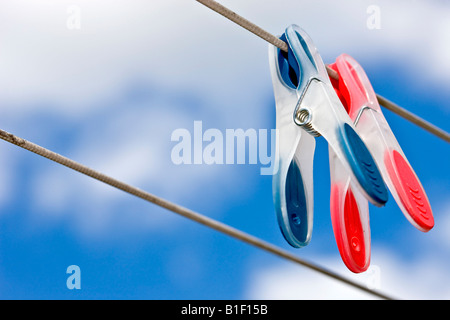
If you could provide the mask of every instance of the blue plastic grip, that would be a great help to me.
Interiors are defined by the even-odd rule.
[[[286,179],[286,202],[289,225],[289,230],[283,231],[283,235],[286,231],[294,238],[295,242],[294,244],[290,237],[284,237],[293,247],[299,247],[307,245],[310,239],[308,239],[308,223],[307,206],[304,186],[300,170],[295,161],[293,159],[289,167]]]
[[[362,187],[370,197],[380,204],[385,204],[388,199],[388,192],[383,179],[375,161],[364,143],[352,127],[347,124],[344,124],[344,128],[340,131],[346,156],[351,166],[356,178]]]
[[[300,68],[294,55],[291,48],[288,48],[288,52],[286,52],[279,50],[278,59],[279,68],[281,77],[287,86],[294,90],[298,87],[300,80]],[[280,39],[287,42],[286,34],[283,34]]]

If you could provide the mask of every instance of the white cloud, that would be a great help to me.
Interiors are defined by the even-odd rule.
[[[257,271],[253,276],[252,281],[249,286],[246,298],[250,299],[273,300],[312,300],[345,299],[368,299],[373,298],[368,294],[364,294],[341,283],[325,278],[325,276],[316,274],[312,271],[290,266],[283,266],[261,271]]]
[[[2,50],[0,54],[0,99],[8,103],[40,100],[53,102],[54,111],[76,113],[89,111],[93,102],[99,101],[137,75],[175,88],[180,85],[215,95],[216,99],[232,95],[245,99],[245,88],[250,96],[261,90],[268,82],[267,44],[193,0],[155,1],[78,1],[81,12],[81,30],[70,30],[65,26],[69,15],[66,10],[74,2],[50,0],[29,1],[22,0],[1,2]],[[304,27],[312,36],[323,55],[329,59],[343,52],[353,53],[366,63],[379,63],[386,58],[394,58],[415,70],[420,70],[419,82],[424,75],[434,84],[449,79],[448,72],[441,72],[448,64],[450,26],[447,19],[450,9],[447,3],[435,1],[376,1],[381,9],[382,29],[371,31],[366,28],[367,8],[372,1],[325,1],[303,2],[285,0],[268,2],[262,8],[259,1],[248,1],[228,1],[224,4],[275,34],[281,33],[288,24],[295,23]],[[220,88],[226,84],[226,93]]]
[[[402,259],[389,250],[377,247],[373,251],[371,266],[367,272],[360,274],[354,274],[346,269],[342,262],[328,256],[317,256],[313,258],[316,263],[366,287],[376,290],[394,299],[433,300],[446,300],[450,298],[450,288],[444,284],[450,283],[450,277],[443,258],[430,254],[424,256],[419,260],[410,261]],[[284,300],[342,300],[379,299],[372,295],[304,267],[286,263],[286,264],[260,269],[252,272],[248,285],[246,298],[251,299]]]

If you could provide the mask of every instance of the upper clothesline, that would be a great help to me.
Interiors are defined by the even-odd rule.
[[[284,52],[288,52],[288,47],[287,43],[253,23],[217,2],[213,0],[195,0],[204,5],[259,37],[277,47]],[[392,102],[386,98],[378,94],[376,94],[379,104],[389,110],[427,131],[449,143],[450,143],[450,133],[449,133],[425,120],[409,111]],[[329,77],[335,80],[339,80],[339,74],[328,66],[326,67]]]

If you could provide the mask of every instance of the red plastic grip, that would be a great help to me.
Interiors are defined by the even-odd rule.
[[[331,189],[331,200],[330,198],[332,223],[337,244],[342,260],[349,270],[355,273],[360,273],[366,271],[370,264],[370,242],[366,244],[363,225],[361,221],[359,209],[351,188],[347,189],[343,206],[341,202],[343,198],[340,195],[341,193],[339,185],[333,185]],[[343,216],[344,222],[339,218]],[[339,212],[342,208],[343,212]]]
[[[400,153],[394,150],[391,153],[388,149],[385,154],[385,163],[390,177],[398,193],[401,202],[419,228],[426,232],[432,229],[434,225],[434,220],[431,207],[425,192],[421,184],[410,166]]]

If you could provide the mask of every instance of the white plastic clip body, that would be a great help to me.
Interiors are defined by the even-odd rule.
[[[301,247],[307,245],[311,239],[313,219],[313,162],[315,146],[314,137],[323,136],[341,163],[343,168],[355,180],[355,186],[373,203],[380,206],[387,202],[387,192],[377,167],[370,153],[354,129],[353,124],[333,88],[322,60],[310,37],[298,26],[292,25],[287,28],[281,39],[287,42],[289,49],[286,53],[273,46],[269,47],[270,62],[276,105],[276,121],[279,137],[278,154],[276,158],[279,170],[273,179],[273,194],[279,225],[286,240],[294,247]]]

